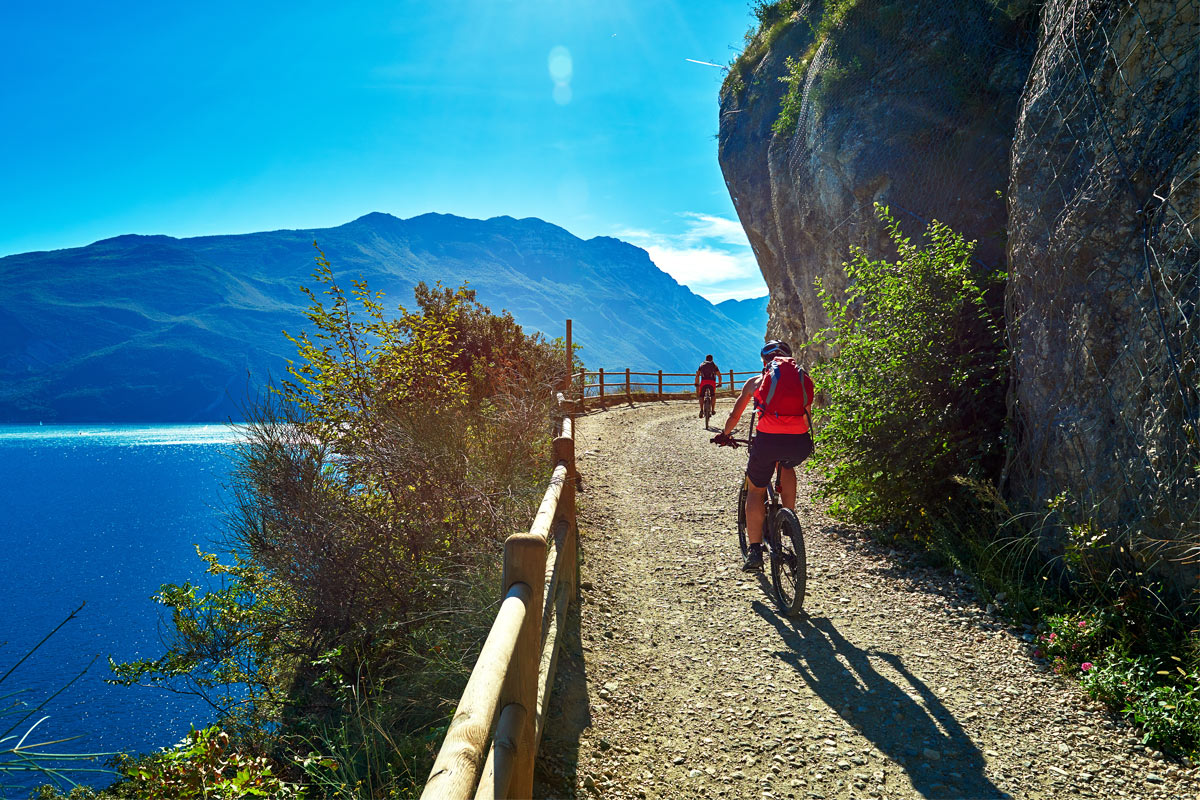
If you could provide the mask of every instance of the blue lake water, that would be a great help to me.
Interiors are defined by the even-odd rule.
[[[106,685],[109,655],[120,661],[162,655],[166,621],[151,597],[162,583],[204,582],[203,564],[195,554],[195,544],[209,551],[218,550],[232,453],[238,432],[227,425],[61,426],[0,425],[0,610],[0,675],[77,607],[86,602],[79,614],[0,684],[0,696],[21,688],[30,690],[23,699],[36,705],[66,684],[99,655],[87,673],[46,707],[47,718],[34,733],[39,740],[81,737],[59,748],[77,752],[148,752],[179,741],[193,724],[200,727],[213,721],[209,707],[197,698],[157,689]],[[104,786],[111,778],[99,776],[86,782]]]

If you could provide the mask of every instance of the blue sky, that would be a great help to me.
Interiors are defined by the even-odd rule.
[[[162,233],[179,236],[338,225],[373,210],[408,217],[434,210],[471,217],[539,216],[582,237],[615,235],[647,248],[661,268],[713,301],[766,294],[715,159],[720,71],[685,59],[729,63],[752,19],[748,2],[686,0],[467,0],[327,2],[83,3],[7,4],[0,18],[0,101],[4,122],[0,127],[0,254],[71,247],[122,233]]]

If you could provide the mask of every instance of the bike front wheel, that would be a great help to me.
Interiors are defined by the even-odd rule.
[[[806,553],[802,528],[793,510],[782,507],[775,515],[776,536],[771,549],[771,562],[772,582],[778,604],[786,614],[791,615],[800,611],[805,597],[806,587]]]

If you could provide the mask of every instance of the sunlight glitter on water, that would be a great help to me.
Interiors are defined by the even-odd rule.
[[[159,446],[225,444],[235,443],[245,436],[245,426],[212,423],[208,424],[114,425],[110,424],[75,425],[0,425],[0,446],[40,444],[63,446],[98,444],[106,446]]]
[[[32,706],[45,701],[48,719],[38,730],[49,738],[80,737],[62,749],[89,752],[148,752],[178,741],[192,726],[209,724],[215,714],[201,699],[154,688],[109,686],[108,657],[120,662],[161,656],[171,635],[170,618],[152,598],[166,582],[208,588],[209,578],[195,548],[222,553],[230,473],[244,428],[215,423],[187,425],[0,425],[0,585],[0,606],[6,613],[0,628],[0,676],[16,665],[0,691],[23,690]],[[81,611],[22,664],[16,662],[82,603]],[[107,783],[112,777],[97,772],[86,782]],[[45,779],[34,775],[25,789]],[[26,795],[13,795],[0,786],[0,797]]]

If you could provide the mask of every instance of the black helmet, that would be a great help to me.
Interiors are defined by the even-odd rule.
[[[714,357],[710,354],[705,356],[705,361],[708,362],[712,362]]]
[[[760,355],[764,360],[781,354],[788,357],[792,357],[792,352],[790,346],[785,342],[778,340],[771,340],[766,343],[760,351]]]

